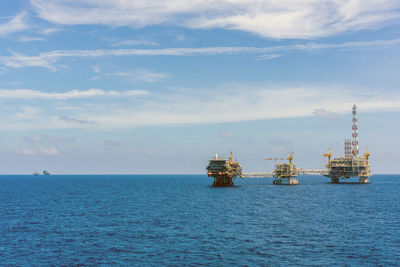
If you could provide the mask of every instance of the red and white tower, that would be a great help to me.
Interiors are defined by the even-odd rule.
[[[353,157],[358,157],[359,153],[358,136],[357,117],[357,107],[354,103],[352,111],[353,116],[352,131],[352,133],[353,138],[352,145],[353,149],[352,150]]]

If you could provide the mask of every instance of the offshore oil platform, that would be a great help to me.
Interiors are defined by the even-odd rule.
[[[285,158],[267,158],[264,160],[275,160],[275,166],[272,175],[274,178],[273,184],[278,185],[284,185],[282,184],[293,185],[298,184],[298,181],[296,177],[298,176],[298,171],[295,166],[292,162],[293,158],[293,151],[290,156],[286,159],[290,162],[288,163],[277,163],[277,160],[285,160]]]
[[[332,159],[332,152],[329,148],[329,152],[322,155],[327,159],[326,166],[328,173],[323,175],[330,178],[332,183],[338,183],[341,181],[338,179],[347,179],[351,177],[359,177],[359,183],[369,183],[369,178],[371,174],[369,159],[370,154],[368,148],[367,149],[365,154],[361,157],[359,155],[358,132],[357,119],[357,107],[354,103],[352,112],[353,116],[352,133],[353,140],[346,139],[344,143],[344,149],[345,155],[342,157]]]
[[[233,186],[233,180],[238,177],[242,177],[242,168],[240,164],[235,160],[233,160],[233,154],[231,151],[229,159],[223,159],[218,157],[218,154],[215,154],[215,157],[209,161],[208,167],[207,165],[208,176],[214,178],[213,186]]]
[[[219,159],[217,153],[214,159],[209,160],[209,165],[207,166],[208,176],[214,178],[213,186],[232,186],[234,178],[238,177],[245,178],[274,178],[273,185],[294,185],[298,184],[297,176],[302,175],[321,175],[330,178],[332,183],[340,183],[340,179],[347,179],[353,177],[359,177],[359,183],[365,184],[369,182],[369,178],[371,175],[369,160],[370,154],[368,148],[363,156],[359,156],[358,134],[357,117],[357,106],[353,104],[352,115],[353,113],[352,134],[353,140],[346,139],[344,143],[345,156],[332,159],[332,151],[330,148],[328,153],[322,154],[326,159],[325,170],[306,169],[298,168],[292,163],[293,159],[293,151],[288,158],[267,158],[264,160],[274,160],[275,164],[273,172],[269,173],[265,172],[242,173],[242,168],[238,162],[233,160],[233,156],[231,151],[229,160],[225,159]],[[276,163],[280,160],[288,160],[288,163]]]

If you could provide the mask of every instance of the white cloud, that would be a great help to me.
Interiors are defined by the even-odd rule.
[[[38,91],[26,89],[15,89],[13,90],[0,90],[0,99],[37,99],[58,100],[62,100],[83,98],[104,97],[126,97],[143,96],[151,94],[147,91],[143,90],[132,90],[119,92],[117,91],[107,91],[99,89],[90,89],[85,91],[75,90],[64,92],[59,93]]]
[[[74,138],[68,137],[52,136],[44,135],[32,134],[34,135],[29,135],[24,137],[25,142],[32,144],[43,143],[72,143],[75,141]]]
[[[92,67],[92,68],[95,73],[99,73],[100,71],[100,67],[98,64]]]
[[[15,115],[16,119],[21,120],[30,121],[28,120],[33,120],[41,116],[42,110],[43,109],[35,107],[27,106],[23,106],[21,107],[20,107]]]
[[[23,147],[21,148],[17,148],[14,150],[15,154],[26,155],[33,155],[40,154],[50,156],[59,155],[59,151],[54,147],[47,147],[31,148],[27,148]]]
[[[320,109],[315,109],[313,112],[313,114],[317,116],[326,118],[335,120],[338,119],[338,114],[329,110],[327,110],[323,108],[318,108]]]
[[[97,80],[98,80],[102,78],[101,76],[94,76],[90,78],[88,79],[90,80],[94,80],[92,81]]]
[[[16,68],[23,67],[40,67],[47,68],[53,71],[57,70],[56,69],[52,64],[56,62],[58,58],[51,57],[35,56],[28,56],[21,54],[13,52],[12,51],[12,55],[7,57],[1,56],[0,57],[0,62],[4,65],[10,67]]]
[[[280,57],[282,55],[276,54],[263,54],[265,55],[261,55],[256,59],[259,61],[269,60]]]
[[[83,119],[72,118],[68,116],[62,115],[63,116],[59,116],[59,119],[66,122],[71,123],[76,123],[85,125],[86,124],[93,124],[97,123],[94,121],[82,120]]]
[[[234,136],[233,132],[229,131],[224,131],[219,133],[219,137],[224,138],[230,138],[234,137]]]
[[[399,17],[399,9],[400,3],[396,0],[300,0],[296,1],[286,0],[196,0],[165,1],[161,0],[134,1],[92,0],[71,1],[67,0],[31,0],[32,6],[41,18],[60,25],[99,24],[114,26],[129,26],[137,28],[153,25],[178,25],[183,27],[207,29],[212,28],[220,28],[247,31],[268,38],[296,38],[305,39],[336,35],[344,32],[378,28]]]
[[[140,45],[147,46],[154,46],[158,45],[157,43],[149,40],[143,39],[140,39],[136,40],[127,40],[112,44],[111,46],[115,47],[124,46],[136,46]]]
[[[45,147],[41,147],[39,148],[38,149],[39,153],[43,154],[44,155],[48,155],[52,156],[53,155],[58,155],[59,153],[59,151],[54,147],[48,147],[50,148]]]
[[[15,151],[16,154],[25,155],[32,155],[36,154],[36,151],[33,149],[29,149],[24,147],[22,148],[16,148]]]
[[[245,86],[226,85],[222,88],[214,88],[199,90],[166,90],[153,93],[151,99],[136,98],[128,102],[101,102],[95,101],[83,103],[68,103],[68,108],[60,109],[60,104],[54,104],[45,105],[45,110],[31,114],[29,118],[2,112],[0,116],[3,129],[25,130],[48,129],[88,128],[103,129],[131,129],[137,127],[172,125],[210,124],[232,122],[315,116],[315,112],[322,107],[330,114],[349,114],[351,108],[354,103],[358,104],[360,112],[391,111],[400,111],[400,93],[387,94],[380,92],[374,92],[366,89],[350,90],[337,86],[314,86],[310,85],[297,87]],[[223,133],[226,137],[231,134]]]
[[[19,40],[22,42],[26,42],[41,41],[45,41],[45,39],[40,37],[21,37]]]
[[[47,28],[40,31],[40,33],[44,35],[49,35],[56,32],[62,31],[62,29],[60,28]]]
[[[25,136],[25,139],[26,141],[31,143],[40,142],[43,140],[42,137],[36,134],[29,136]]]
[[[2,24],[0,24],[0,36],[3,36],[11,34],[15,32],[21,31],[29,28],[29,26],[26,22],[26,12],[25,14],[24,12],[17,15],[7,22]]]
[[[149,82],[157,82],[165,79],[170,77],[170,75],[165,73],[158,72],[150,70],[142,69],[138,69],[133,71],[127,72],[119,72],[111,74],[108,75],[111,76],[117,76],[125,78],[131,82],[135,83],[136,82],[140,81]]]
[[[356,91],[352,92],[341,89],[303,88],[262,88],[254,89],[243,88],[235,90],[206,90],[202,92],[179,92],[166,94],[153,99],[151,103],[143,103],[134,108],[128,107],[123,107],[119,110],[111,111],[99,111],[89,117],[95,119],[104,127],[119,128],[125,128],[155,125],[184,124],[202,124],[232,122],[280,118],[288,118],[312,116],[315,109],[319,106],[324,106],[328,109],[338,113],[348,112],[354,102],[359,104],[363,111],[395,109],[400,109],[400,95],[382,96],[378,95],[363,97]],[[237,112],[237,107],[240,107],[240,112]]]
[[[88,58],[111,57],[134,56],[180,56],[203,55],[243,54],[264,54],[289,51],[307,51],[327,49],[372,49],[385,48],[398,45],[400,44],[400,39],[393,39],[391,40],[382,40],[357,42],[333,43],[328,44],[320,43],[312,43],[279,46],[259,47],[213,47],[191,48],[175,48],[153,49],[122,49],[100,50],[58,50],[41,53],[35,56],[30,56],[14,52],[9,56],[0,56],[0,63],[8,67],[18,68],[23,67],[43,67],[52,70],[58,69],[54,64],[64,58]],[[277,53],[272,55],[276,57]]]

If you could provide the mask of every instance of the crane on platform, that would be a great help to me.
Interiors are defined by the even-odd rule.
[[[293,157],[294,152],[292,151],[290,155],[287,159],[289,160],[289,164],[291,167],[292,163]]]
[[[368,148],[367,147],[366,151],[367,152],[362,155],[365,157],[366,161],[366,166],[370,167],[368,166],[370,166],[369,163],[369,159],[370,153]]]
[[[328,153],[324,153],[323,155],[326,159],[326,157],[328,158],[328,162],[325,164],[327,168],[329,166],[327,165],[331,162],[332,152],[331,148],[330,147]]]
[[[263,160],[273,160],[276,165],[277,161],[289,160],[290,165],[292,160],[293,160],[293,156],[294,152],[291,152],[291,155],[287,158],[281,158],[277,157],[269,158],[268,157]]]

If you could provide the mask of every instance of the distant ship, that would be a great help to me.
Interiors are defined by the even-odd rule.
[[[50,176],[50,172],[49,172],[46,170],[44,170],[43,173],[43,175],[48,176]]]
[[[40,175],[41,174],[37,171],[36,171],[32,174],[36,176]]]

